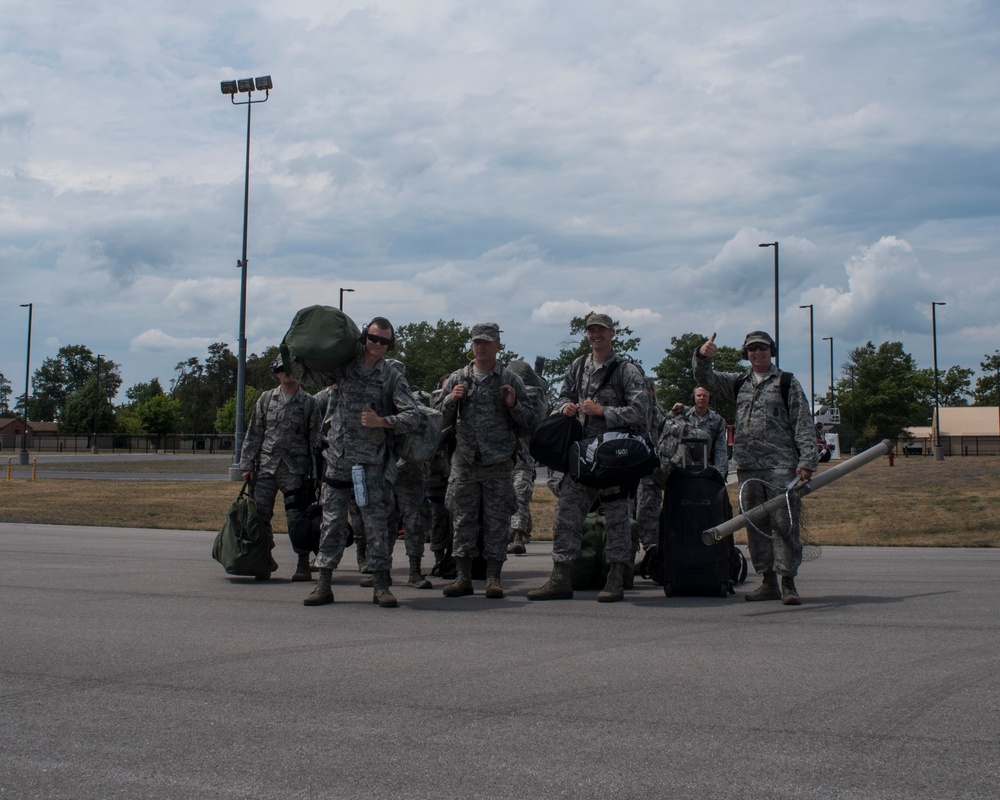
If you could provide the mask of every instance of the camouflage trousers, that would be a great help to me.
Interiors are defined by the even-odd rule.
[[[263,473],[255,475],[254,499],[260,519],[264,524],[273,546],[273,532],[271,523],[277,494],[279,489],[286,500],[304,489],[306,481],[305,476],[291,472],[282,461],[274,473]],[[285,513],[288,530],[292,530],[302,513],[298,508],[286,506]],[[294,549],[296,553],[304,553],[309,551]]]
[[[480,554],[477,543],[480,529],[483,535],[483,555],[487,560],[506,561],[506,549],[510,539],[510,519],[516,508],[513,485],[511,461],[489,466],[453,464],[445,499],[445,504],[452,518],[453,530],[453,556],[471,558]]]
[[[660,513],[663,505],[663,490],[655,484],[652,476],[646,476],[640,480],[635,499],[635,517],[637,524],[640,541],[645,550],[658,545]]]
[[[319,549],[315,562],[317,567],[335,569],[342,559],[348,532],[348,515],[354,507],[350,465],[329,466],[322,490],[323,511]],[[385,468],[380,464],[365,465],[368,496],[368,506],[356,507],[360,514],[367,546],[366,553],[367,562],[372,571],[388,571],[391,567],[391,553],[387,525],[393,487],[385,481]],[[329,485],[328,480],[332,481],[337,485]],[[356,535],[362,535],[361,531],[356,531]]]
[[[801,509],[801,498],[792,498],[791,503],[791,525],[788,505],[782,505],[761,522],[747,527],[748,546],[755,571],[759,574],[772,571],[782,576],[795,577],[802,560],[802,546],[800,537],[799,520]],[[769,470],[737,470],[737,479],[741,489],[742,506],[744,510],[755,507],[774,497],[784,495],[785,488],[796,475],[795,469],[773,469]]]
[[[405,531],[404,541],[406,557],[422,558],[424,551],[424,545],[430,521],[430,511],[425,500],[425,485],[423,465],[402,464],[398,468],[397,480],[394,489],[395,497],[394,512],[390,517],[390,551],[396,538],[395,533],[401,526]]]
[[[585,517],[602,492],[609,496],[618,492],[616,488],[601,490],[585,486],[564,475],[559,487],[553,527],[553,562],[572,562],[580,553]],[[601,502],[606,523],[605,561],[610,564],[620,563],[625,564],[632,562],[632,541],[629,502],[625,496]]]
[[[433,552],[443,552],[453,545],[453,538],[451,526],[451,517],[444,503],[444,496],[438,496],[430,495],[428,509],[429,516],[430,538],[430,547]]]
[[[510,519],[510,528],[512,532],[521,532],[524,541],[529,541],[533,526],[530,507],[536,476],[535,467],[528,468],[523,466],[519,463],[513,473],[513,485],[516,504],[516,510]]]

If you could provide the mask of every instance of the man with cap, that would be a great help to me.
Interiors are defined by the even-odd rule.
[[[458,576],[442,590],[445,596],[456,597],[474,594],[471,576],[472,559],[480,552],[477,543],[481,531],[487,567],[485,597],[498,599],[505,597],[500,575],[507,555],[510,519],[516,508],[513,475],[519,436],[532,430],[538,419],[521,378],[498,362],[497,355],[501,347],[499,324],[478,322],[472,329],[473,362],[452,374],[444,384],[441,405],[445,426],[455,426],[455,443],[445,501],[453,522],[453,548]]]
[[[322,418],[318,402],[304,391],[293,377],[287,374],[279,356],[270,367],[279,382],[279,387],[264,392],[255,404],[242,450],[240,466],[244,480],[253,480],[253,494],[260,518],[264,524],[273,545],[272,517],[277,491],[282,491],[288,531],[292,531],[308,505],[321,474]],[[292,581],[310,581],[309,550],[292,546],[297,555],[296,569]],[[270,575],[256,576],[262,580]]]
[[[649,426],[651,397],[642,371],[633,361],[613,352],[614,323],[607,314],[591,313],[586,320],[585,327],[592,352],[574,360],[567,371],[554,413],[580,417],[584,427],[584,437],[593,437],[608,431],[623,431],[635,434],[646,433]],[[584,519],[595,502],[600,499],[606,522],[605,560],[610,565],[607,583],[596,599],[601,602],[616,602],[623,599],[624,566],[632,560],[632,545],[629,500],[618,487],[603,490],[584,486],[565,474],[560,483],[553,527],[553,569],[550,579],[542,587],[528,592],[528,600],[572,599],[571,566],[581,550]]]
[[[818,461],[811,408],[800,383],[789,373],[784,373],[771,362],[777,345],[765,331],[751,331],[743,342],[743,357],[751,363],[748,373],[716,372],[711,365],[717,348],[714,334],[694,352],[693,359],[695,379],[712,392],[736,405],[736,414],[732,460],[736,466],[743,507],[752,508],[775,496],[782,495],[794,480],[808,481],[816,469]],[[798,605],[801,601],[794,580],[802,560],[802,547],[799,528],[801,500],[790,496],[788,506],[777,511],[757,526],[750,525],[747,530],[749,549],[755,570],[763,576],[761,586],[744,596],[747,601],[781,600],[785,605]]]

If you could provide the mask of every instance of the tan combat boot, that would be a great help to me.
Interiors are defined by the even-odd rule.
[[[326,568],[320,568],[318,572],[318,581],[312,592],[303,600],[303,604],[307,606],[315,606],[333,603],[334,597],[331,589],[332,569]]]
[[[571,562],[554,562],[550,578],[543,586],[527,593],[528,600],[536,600],[541,601],[548,600],[573,599],[573,591],[571,581]]]

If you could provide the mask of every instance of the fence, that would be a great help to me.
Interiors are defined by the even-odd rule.
[[[210,435],[178,434],[165,437],[119,434],[98,434],[95,440],[100,453],[152,453],[161,452],[177,454],[189,453],[214,454],[234,451],[234,437],[230,435]],[[27,450],[36,454],[92,452],[94,444],[94,435],[28,434]],[[1,435],[0,440],[0,451],[17,452],[22,448],[21,435]]]
[[[1000,455],[1000,436],[953,436],[941,435],[940,440],[944,456],[993,456]],[[931,455],[933,451],[931,436],[915,439],[905,445],[899,444],[896,451],[905,456],[916,455]]]

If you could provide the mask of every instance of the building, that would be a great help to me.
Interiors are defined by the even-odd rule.
[[[993,406],[972,406],[968,407],[940,407],[940,442],[945,456],[962,455],[1000,455],[1000,408]],[[918,426],[908,429],[914,440],[904,447],[904,454],[926,454],[931,452],[933,432],[931,426]]]

